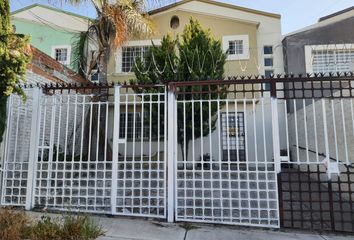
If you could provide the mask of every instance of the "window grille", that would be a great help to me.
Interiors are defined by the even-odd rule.
[[[243,40],[232,40],[234,41],[229,41],[229,54],[233,55],[238,54],[243,54]]]
[[[132,72],[133,68],[134,68],[135,62],[137,58],[141,58],[144,63],[145,59],[146,58],[149,51],[150,46],[128,46],[122,48],[122,72]]]
[[[55,51],[55,57],[56,61],[57,61],[63,64],[67,64],[68,58],[68,49],[66,48],[56,48]]]
[[[324,73],[333,72],[340,72],[351,71],[351,65],[353,64],[354,60],[354,50],[345,51],[345,50],[317,50],[312,52],[313,59],[312,63],[313,67],[313,72],[320,72]]]

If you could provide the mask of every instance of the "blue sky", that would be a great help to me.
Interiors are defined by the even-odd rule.
[[[316,23],[319,18],[343,9],[354,6],[354,0],[223,0],[223,2],[230,3],[236,5],[274,13],[278,13],[282,15],[282,29],[283,35],[303,27]],[[86,16],[93,17],[95,16],[95,12],[89,2],[78,7],[74,7],[67,4],[62,4],[57,0],[51,0],[47,1],[43,0],[11,0],[11,11],[36,3],[46,4],[77,13]]]

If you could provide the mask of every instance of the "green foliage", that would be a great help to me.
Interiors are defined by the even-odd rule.
[[[178,35],[175,40],[169,35],[163,37],[161,46],[153,46],[145,60],[139,59],[136,62],[134,72],[136,76],[136,80],[130,80],[131,84],[163,84],[172,81],[177,82],[211,80],[223,80],[224,67],[226,56],[222,51],[221,41],[212,38],[210,31],[202,28],[198,21],[191,18],[189,24],[185,26],[180,40]],[[188,154],[188,144],[191,139],[207,135],[215,129],[215,125],[217,118],[216,113],[221,106],[214,102],[210,103],[206,102],[187,102],[184,104],[178,104],[177,109],[178,118],[177,121],[177,128],[178,142],[184,151],[184,144],[186,144],[186,154]],[[183,92],[206,91],[204,92],[215,91],[219,87],[218,93],[202,94],[187,94],[178,96],[180,100],[197,100],[220,99],[225,98],[227,95],[219,92],[224,88],[217,86],[199,86],[183,87]],[[135,92],[153,92],[153,89],[136,89]],[[156,109],[152,109],[154,115],[161,114]],[[164,125],[162,121],[161,127]]]
[[[27,36],[14,34],[10,26],[10,6],[8,0],[4,0],[0,2],[0,27],[1,25],[0,34],[0,111],[1,115],[0,120],[0,143],[2,140],[2,136],[5,128],[6,120],[6,104],[8,96],[13,93],[21,95],[25,100],[25,96],[23,91],[18,85],[24,78],[26,71],[26,67],[30,60],[30,52],[28,46],[29,39]]]
[[[86,68],[87,58],[86,54],[87,50],[87,45],[89,38],[89,31],[86,31],[82,32],[78,32],[74,38],[73,49],[73,56],[76,56],[73,60],[73,65],[77,67],[78,69],[78,73],[84,78],[86,78],[85,70]]]
[[[42,216],[41,220],[31,226],[27,233],[28,239],[39,240],[87,240],[96,239],[104,234],[103,233],[101,226],[97,225],[94,221],[87,216],[79,215],[70,215],[66,215],[61,219],[53,219],[48,216]]]
[[[87,240],[96,239],[104,234],[101,227],[89,217],[84,215],[70,214],[63,215],[63,217],[52,218],[48,216],[42,216],[40,220],[34,220],[29,218],[23,211],[17,210],[13,210],[9,208],[0,208],[0,239],[5,240],[18,240],[22,239],[39,240]]]
[[[61,234],[61,228],[60,224],[56,221],[53,221],[51,217],[47,216],[42,216],[40,220],[29,229],[28,229],[26,234],[29,239],[40,240],[49,239],[47,240],[54,239],[60,239],[59,237]]]
[[[64,217],[64,223],[62,229],[63,234],[61,235],[62,239],[84,239],[95,239],[102,235],[103,235],[103,231],[101,227],[102,226],[97,225],[94,221],[87,216],[73,215],[68,215]]]

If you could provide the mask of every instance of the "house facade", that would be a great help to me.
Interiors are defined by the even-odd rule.
[[[78,39],[80,32],[87,31],[90,20],[89,18],[43,5],[38,4],[34,4],[11,13],[11,23],[16,33],[29,35],[31,38],[30,44],[32,45],[62,64],[78,72],[77,56],[74,52],[74,47],[75,43]]]
[[[147,39],[132,39],[125,44],[120,48],[111,57],[108,68],[110,82],[123,82],[135,77],[132,71],[134,64],[134,58],[142,56],[153,43],[158,45],[164,35],[169,34],[175,37],[183,32],[184,27],[189,21],[191,17],[199,21],[203,28],[210,29],[212,35],[215,39],[219,39],[222,43],[223,50],[229,52],[225,66],[225,77],[240,75],[269,75],[283,72],[283,62],[281,46],[281,19],[280,15],[240,7],[215,1],[197,0],[184,0],[152,11],[149,13],[156,26],[157,34]]]
[[[284,65],[286,73],[291,73],[298,74],[322,72],[324,73],[333,72],[354,71],[354,34],[352,30],[352,27],[354,23],[354,7],[352,7],[318,19],[318,23],[304,28],[289,34],[283,39],[284,57]]]
[[[163,37],[168,34],[174,37],[182,34],[184,26],[188,24],[191,17],[199,21],[202,27],[209,28],[213,38],[221,40],[223,51],[228,53],[225,65],[224,77],[256,75],[264,75],[268,77],[273,74],[283,73],[283,56],[281,44],[281,19],[280,15],[240,7],[215,1],[195,0],[184,0],[149,12],[156,26],[158,33],[149,39],[132,39],[119,48],[110,58],[108,69],[108,81],[118,83],[127,82],[135,77],[133,71],[135,58],[143,56],[152,44],[159,45]],[[223,152],[222,157],[225,162],[229,158],[227,149],[232,148],[232,161],[253,161],[257,155],[266,155],[271,160],[272,153],[263,149],[255,149],[253,135],[261,136],[263,132],[262,123],[266,126],[266,139],[257,139],[271,149],[271,117],[269,116],[262,120],[262,111],[270,112],[270,102],[261,103],[252,99],[236,101],[235,96],[226,97],[231,101],[220,105],[220,114],[215,126],[220,125],[220,127],[203,138],[196,138],[194,143],[190,142],[188,147],[189,151],[185,153],[187,161],[193,159],[201,159],[205,154],[216,161],[220,156],[215,155],[219,150]],[[162,144],[159,148],[154,140],[152,150],[148,147],[151,143],[146,139],[140,138],[141,129],[150,126],[140,126],[146,124],[141,120],[148,115],[139,104],[125,99],[120,101],[124,105],[121,109],[120,133],[126,144],[126,148],[120,148],[119,153],[131,157],[151,154],[158,155],[158,149],[162,149]],[[222,144],[203,148],[204,142],[216,142],[221,135]],[[177,151],[180,159],[183,154],[180,145]],[[135,142],[141,142],[143,147],[137,148]],[[280,115],[284,114],[284,108],[280,106]],[[111,135],[108,139],[113,139],[113,131],[109,131]],[[113,116],[113,108],[110,108],[110,115]],[[284,129],[284,121],[279,128]],[[229,140],[232,142],[231,146],[227,145]]]

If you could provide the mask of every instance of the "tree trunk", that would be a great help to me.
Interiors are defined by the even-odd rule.
[[[108,137],[108,133],[106,131],[106,123],[109,124],[106,118],[106,105],[102,103],[100,110],[98,105],[93,107],[93,119],[92,139],[99,139],[99,145],[97,146],[93,144],[93,148],[91,149],[94,153],[98,150],[99,159],[103,161],[106,138]],[[108,83],[107,78],[107,70],[109,55],[109,48],[105,48],[107,49],[103,50],[99,60],[99,84],[105,85]],[[95,101],[106,102],[108,101],[108,97],[109,89],[107,88],[99,88],[93,91],[96,97]],[[112,155],[112,151],[107,138],[107,152],[106,152],[108,161]],[[97,122],[99,118],[99,123]]]
[[[6,126],[7,114],[7,101],[8,97],[6,96],[1,92],[0,101],[0,143],[3,141],[3,137]]]

